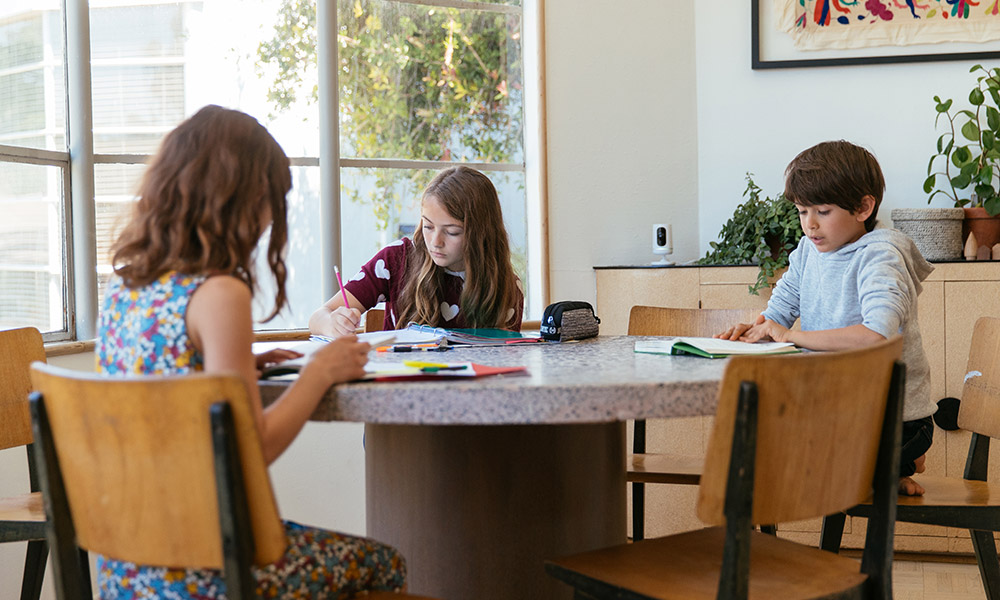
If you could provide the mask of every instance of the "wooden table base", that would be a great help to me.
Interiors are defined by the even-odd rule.
[[[396,547],[407,561],[409,592],[450,600],[571,599],[571,590],[545,574],[542,560],[625,542],[626,536],[625,475],[625,424],[618,424],[474,426],[366,425],[366,491],[368,536]]]

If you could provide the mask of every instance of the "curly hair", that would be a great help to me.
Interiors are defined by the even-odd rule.
[[[463,224],[465,236],[463,253],[466,272],[465,283],[460,299],[461,310],[469,327],[480,328],[493,327],[504,328],[509,326],[509,309],[516,304],[518,292],[516,276],[511,265],[509,240],[503,222],[502,210],[496,190],[489,178],[479,171],[463,166],[456,166],[441,171],[424,190],[423,201],[433,198],[441,203],[450,216]],[[437,326],[445,324],[440,309],[445,270],[434,263],[423,237],[422,228],[418,227],[413,236],[413,246],[407,258],[407,276],[397,307],[397,327],[404,327],[411,321]]]
[[[288,302],[285,287],[287,272],[284,258],[287,239],[286,196],[291,188],[289,160],[277,142],[253,117],[238,111],[210,105],[201,109],[165,136],[157,153],[151,160],[141,181],[131,219],[112,248],[114,270],[131,289],[147,285],[169,271],[191,274],[230,274],[243,280],[253,292],[257,290],[253,262],[254,251],[269,222],[271,229],[266,259],[276,282],[275,307],[266,320],[274,318]]]

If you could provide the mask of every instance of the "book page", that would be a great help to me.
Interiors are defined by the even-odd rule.
[[[787,342],[760,342],[752,343],[719,339],[707,337],[677,337],[672,342],[683,342],[700,349],[711,354],[758,354],[774,352],[793,347],[794,344]]]

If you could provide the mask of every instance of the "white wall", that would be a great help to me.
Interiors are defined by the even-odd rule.
[[[696,107],[694,59],[694,0],[632,0],[618,3],[594,0],[546,0],[546,60],[549,232],[551,300],[596,300],[593,265],[632,264],[653,261],[651,236],[653,223],[673,223],[674,260],[696,259],[698,244]]]
[[[744,2],[740,11],[712,10],[710,18],[695,19],[697,82],[699,236],[702,255],[742,198],[745,171],[754,172],[756,182],[771,196],[783,190],[783,172],[789,161],[801,150],[824,140],[845,139],[870,149],[879,160],[886,178],[887,191],[879,214],[888,223],[891,208],[927,206],[922,186],[938,134],[934,128],[935,110],[933,96],[950,97],[965,108],[975,77],[968,72],[974,62],[923,63],[752,71],[750,67],[750,3]],[[951,206],[939,197],[932,206]]]

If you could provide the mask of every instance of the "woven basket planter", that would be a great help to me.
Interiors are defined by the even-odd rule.
[[[962,257],[963,242],[962,237],[962,225],[965,214],[962,208],[897,208],[890,211],[894,227],[912,238],[921,254],[928,260],[956,260]]]

